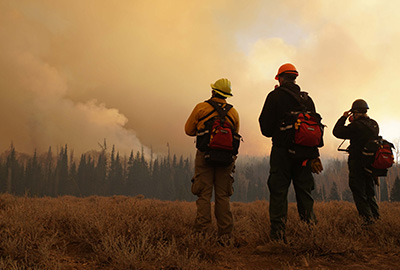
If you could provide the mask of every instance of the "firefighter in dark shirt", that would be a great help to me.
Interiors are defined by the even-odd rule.
[[[282,240],[286,241],[285,232],[285,226],[287,217],[288,205],[288,190],[292,180],[295,190],[298,210],[301,220],[308,222],[315,222],[316,218],[313,209],[314,200],[310,192],[314,189],[314,179],[312,175],[312,166],[314,172],[319,173],[322,169],[322,165],[319,159],[319,155],[318,148],[315,148],[313,167],[309,161],[305,165],[303,160],[293,159],[288,150],[288,144],[287,139],[280,130],[281,123],[286,113],[293,111],[299,106],[298,101],[293,96],[282,89],[283,87],[300,96],[300,87],[294,82],[299,73],[292,64],[284,64],[279,69],[275,79],[279,81],[279,85],[272,91],[268,95],[259,118],[260,129],[263,135],[267,137],[272,137],[272,147],[270,157],[270,174],[268,180],[268,186],[270,193],[269,216],[270,214],[271,229],[270,236],[272,240]],[[305,105],[309,111],[315,112],[315,104],[309,96]]]
[[[338,138],[343,139],[350,139],[350,144],[348,150],[349,155],[348,159],[349,177],[349,185],[359,214],[364,220],[366,224],[371,224],[374,220],[379,218],[379,209],[375,197],[375,180],[372,174],[368,173],[364,168],[362,161],[362,151],[365,144],[370,140],[379,135],[379,127],[376,121],[368,117],[367,112],[369,108],[365,100],[358,99],[353,102],[351,110],[344,112],[342,117],[339,118],[333,130],[333,135]],[[350,124],[346,125],[344,124],[349,117]]]

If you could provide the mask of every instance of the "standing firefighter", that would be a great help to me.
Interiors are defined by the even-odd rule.
[[[230,197],[233,193],[233,171],[240,140],[240,135],[236,134],[239,130],[239,116],[237,111],[231,105],[226,102],[226,98],[232,96],[231,92],[231,83],[228,79],[222,78],[211,84],[212,92],[212,98],[196,105],[186,122],[185,129],[186,134],[190,136],[196,136],[196,145],[197,149],[195,161],[195,173],[192,183],[192,193],[198,197],[196,202],[197,208],[197,213],[194,228],[196,232],[208,232],[211,224],[211,201],[213,189],[215,190],[215,216],[217,220],[218,230],[218,236],[227,235],[229,237],[233,229],[233,219],[230,207]]]
[[[351,110],[345,111],[341,117],[338,120],[333,130],[333,135],[338,138],[343,139],[350,139],[350,144],[347,150],[349,154],[348,160],[349,176],[349,185],[359,214],[364,220],[366,224],[371,224],[374,220],[379,218],[379,211],[375,196],[375,185],[374,176],[365,170],[363,162],[363,149],[367,142],[377,137],[379,133],[379,127],[376,121],[367,116],[367,111],[369,108],[366,101],[357,98],[352,105]],[[350,124],[345,125],[346,119],[349,118]]]
[[[267,137],[272,137],[272,147],[270,157],[270,174],[268,180],[268,186],[270,193],[269,213],[271,225],[270,240],[286,240],[285,231],[285,226],[287,218],[288,204],[287,196],[289,187],[292,181],[296,195],[298,212],[301,219],[306,222],[315,222],[316,218],[313,209],[314,202],[311,192],[314,188],[314,179],[311,172],[318,173],[322,171],[322,165],[320,160],[318,147],[322,146],[323,127],[320,116],[316,112],[314,103],[307,93],[301,91],[295,81],[299,73],[292,64],[284,64],[279,69],[275,79],[279,81],[279,86],[269,93],[259,118],[259,122],[262,134]]]

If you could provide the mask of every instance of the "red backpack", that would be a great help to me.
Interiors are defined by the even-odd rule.
[[[375,152],[375,157],[374,162],[370,165],[374,168],[379,169],[386,169],[391,167],[394,163],[394,156],[392,152],[391,147],[387,144],[381,144],[376,153]]]
[[[297,95],[293,92],[283,87],[279,87],[294,98],[295,98],[299,105],[295,111],[291,111],[287,113],[282,121],[280,128],[282,135],[286,138],[289,152],[294,158],[305,159],[313,158],[318,156],[318,148],[324,146],[323,138],[324,124],[322,124],[322,117],[316,112],[307,110],[305,103],[309,97],[306,92],[300,92],[300,95]]]
[[[394,147],[394,145],[386,140],[385,140],[380,136],[375,139],[368,141],[365,145],[362,152],[363,163],[366,171],[371,173],[376,176],[386,176],[387,174],[388,168],[392,167],[394,163],[394,156],[392,150]]]
[[[208,145],[210,149],[215,149],[228,150],[232,151],[233,149],[233,142],[232,127],[225,119],[217,118],[213,123],[210,136],[209,145]]]
[[[320,122],[315,116],[309,113],[301,112],[297,114],[297,119],[295,124],[294,144],[301,145],[310,147],[319,146],[322,141],[322,136],[323,134]]]
[[[204,123],[205,127],[204,129],[197,132],[196,143],[196,148],[205,153],[205,158],[207,163],[213,166],[229,166],[234,160],[234,156],[238,154],[238,150],[240,143],[241,137],[235,130],[233,126],[234,122],[228,114],[228,111],[233,107],[230,103],[225,105],[222,103],[218,103],[212,100],[205,101],[215,108],[208,114],[200,119],[199,122],[205,119],[211,115],[216,111],[219,112],[217,116],[211,118]]]

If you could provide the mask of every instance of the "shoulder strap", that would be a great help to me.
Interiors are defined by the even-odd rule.
[[[209,117],[211,115],[217,110],[214,109],[206,115],[202,117],[198,120],[200,122],[205,119]]]
[[[363,120],[365,119],[359,119],[361,120],[357,121],[358,122],[362,124],[362,125],[366,127],[374,134],[377,132],[376,127],[377,126],[373,123],[371,122],[373,121],[364,121],[368,119]]]
[[[202,117],[198,120],[199,122],[207,118],[213,114],[216,110],[218,113],[222,120],[223,119],[226,117],[227,117],[232,124],[232,126],[234,126],[234,122],[232,118],[227,114],[229,110],[233,107],[232,105],[227,103],[225,107],[223,108],[219,105],[217,104],[220,104],[216,102],[210,99],[211,100],[206,100],[205,102],[209,103],[214,109],[211,111],[206,115]]]
[[[308,98],[308,93],[306,92],[301,91],[300,94],[301,95],[297,95],[292,91],[290,91],[290,90],[286,88],[281,86],[280,89],[291,95],[291,96],[295,98],[298,103],[305,109],[306,109],[305,101],[306,102]]]
[[[233,107],[231,104],[226,103],[226,104],[223,108],[221,103],[218,103],[213,100],[209,99],[211,100],[207,100],[206,102],[213,106],[216,111],[217,111],[219,115],[223,120],[227,115],[228,111]]]

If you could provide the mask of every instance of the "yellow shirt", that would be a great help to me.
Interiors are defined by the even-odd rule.
[[[187,135],[192,136],[196,136],[197,131],[204,129],[204,123],[211,118],[217,116],[218,112],[216,111],[206,118],[200,121],[198,120],[204,117],[209,113],[215,109],[207,102],[203,102],[196,105],[186,122],[185,127],[185,131]],[[231,108],[228,112],[228,116],[232,119],[234,123],[232,123],[237,133],[239,132],[239,115],[235,108]],[[214,97],[211,99],[219,103],[227,103],[225,99],[222,99]]]

